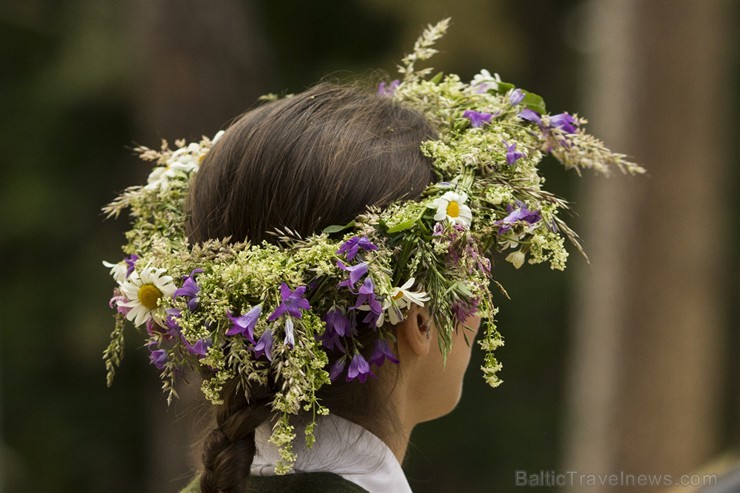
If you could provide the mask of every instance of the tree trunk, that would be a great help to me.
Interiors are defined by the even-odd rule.
[[[728,331],[723,315],[727,282],[722,267],[728,240],[722,229],[728,218],[725,185],[728,115],[726,104],[729,54],[725,50],[730,33],[730,2],[682,0],[602,0],[588,4],[590,58],[587,70],[587,115],[594,115],[591,130],[611,147],[627,153],[648,169],[649,177],[588,180],[588,190],[580,208],[587,220],[582,229],[592,264],[580,270],[569,394],[569,419],[564,467],[582,474],[672,474],[674,478],[700,465],[718,451],[723,364],[727,357],[721,344]],[[577,480],[570,491],[608,491],[580,486]],[[636,485],[619,491],[659,491]]]

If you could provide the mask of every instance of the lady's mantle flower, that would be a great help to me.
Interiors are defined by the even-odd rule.
[[[346,254],[346,258],[348,261],[352,261],[361,249],[365,251],[372,251],[377,250],[377,246],[372,243],[367,237],[355,236],[344,242],[337,251],[336,254]]]
[[[118,303],[120,307],[131,308],[125,317],[138,326],[152,319],[160,325],[162,322],[161,315],[157,313],[158,302],[163,296],[172,297],[177,289],[171,276],[165,275],[166,269],[158,269],[147,266],[141,272],[133,271],[121,286],[121,291],[126,300]]]
[[[464,117],[469,119],[473,128],[477,128],[481,127],[485,124],[490,122],[493,116],[493,115],[489,113],[479,112],[472,110],[467,110],[463,112],[463,117]]]
[[[192,270],[189,276],[186,276],[182,287],[176,290],[174,294],[175,297],[182,296],[188,298],[187,305],[189,310],[192,312],[197,310],[199,301],[198,296],[200,289],[195,280],[195,275],[204,271],[199,268]]]
[[[415,278],[411,278],[400,287],[393,288],[390,297],[390,301],[387,305],[388,314],[390,323],[395,325],[404,320],[404,316],[401,310],[410,307],[412,303],[424,307],[424,303],[430,299],[426,292],[409,290],[415,282]]]
[[[434,200],[429,207],[437,209],[434,219],[440,221],[446,219],[454,223],[458,223],[468,227],[472,224],[472,213],[469,207],[465,203],[468,197],[465,193],[459,194],[455,192],[449,191],[442,196]]]
[[[248,312],[240,316],[234,316],[230,313],[226,313],[232,323],[232,327],[226,331],[226,335],[231,336],[240,334],[247,338],[252,344],[255,344],[254,333],[254,329],[262,311],[262,305],[258,304],[250,309]]]
[[[351,361],[348,369],[346,381],[351,381],[356,379],[363,383],[365,382],[368,376],[376,377],[371,370],[369,364],[360,353],[356,353]]]

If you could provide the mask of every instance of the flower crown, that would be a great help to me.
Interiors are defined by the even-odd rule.
[[[442,354],[448,355],[456,327],[474,313],[484,319],[480,344],[485,354],[482,369],[486,382],[495,388],[500,382],[494,350],[504,343],[492,319],[496,312],[489,287],[492,283],[490,253],[499,252],[518,269],[526,260],[531,264],[549,262],[552,269],[564,269],[568,254],[563,245],[566,237],[582,252],[575,234],[558,215],[568,204],[545,189],[537,167],[545,155],[552,155],[567,168],[607,171],[613,166],[633,175],[645,171],[583,131],[586,120],[567,113],[548,115],[541,97],[504,82],[484,69],[468,84],[453,74],[430,77],[431,69],[417,70],[415,64],[436,54],[433,44],[445,33],[449,19],[427,28],[399,67],[402,79],[378,86],[378,94],[420,111],[437,128],[440,138],[421,143],[421,150],[431,161],[438,181],[427,187],[419,199],[400,201],[382,209],[370,207],[350,224],[328,228],[304,239],[290,231],[278,232],[277,243],[231,243],[228,238],[190,245],[185,234],[185,201],[190,184],[206,154],[222,133],[194,144],[177,141],[175,151],[164,142],[159,151],[138,147],[141,159],[155,163],[146,185],[128,188],[103,211],[115,217],[128,207],[133,223],[123,248],[125,258],[116,264],[105,263],[117,284],[109,306],[116,310],[116,324],[104,356],[110,384],[123,356],[125,321],[144,328],[151,362],[160,372],[169,402],[176,393],[174,383],[189,368],[203,373],[202,392],[213,404],[221,403],[222,386],[235,378],[248,396],[252,385],[270,383],[277,391],[271,405],[278,417],[270,440],[282,451],[276,473],[287,473],[295,459],[291,444],[296,436],[289,417],[307,410],[315,417],[306,430],[307,445],[312,443],[316,415],[329,413],[315,395],[321,387],[339,379],[364,381],[384,362],[399,363],[392,349],[395,340],[393,326],[404,320],[409,307],[429,305]],[[377,331],[375,347],[364,348],[356,336],[359,330]],[[337,358],[329,368],[329,353]]]

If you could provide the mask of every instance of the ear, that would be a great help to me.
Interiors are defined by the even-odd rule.
[[[399,343],[402,341],[406,343],[411,351],[417,356],[424,356],[428,354],[431,346],[431,321],[427,309],[414,305],[408,309],[407,318],[396,326]]]

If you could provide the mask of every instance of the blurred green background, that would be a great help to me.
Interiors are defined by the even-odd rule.
[[[425,25],[451,15],[453,25],[432,65],[468,80],[483,67],[544,96],[550,110],[585,112],[585,67],[593,51],[584,32],[591,2],[583,0],[477,0],[468,2],[367,0],[295,1],[225,1],[69,0],[62,2],[0,1],[0,247],[5,282],[0,283],[0,491],[77,492],[175,491],[187,482],[191,453],[188,443],[197,436],[197,417],[206,412],[189,399],[168,409],[158,390],[158,379],[136,337],[129,337],[126,359],[113,387],[107,390],[101,356],[114,321],[107,306],[112,283],[100,260],[117,261],[125,220],[106,221],[98,210],[127,186],[145,180],[149,170],[132,156],[135,144],[157,146],[160,139],[193,138],[214,133],[268,92],[298,92],[325,76],[339,79],[395,71],[395,65]],[[568,370],[573,352],[576,272],[599,267],[573,255],[570,270],[562,275],[539,265],[514,272],[507,263],[496,264],[497,275],[513,299],[500,299],[499,325],[507,341],[499,353],[505,384],[496,390],[487,389],[479,373],[480,353],[475,351],[461,404],[450,416],[420,426],[413,435],[406,469],[414,491],[513,491],[515,470],[554,470],[565,466],[568,446]],[[706,255],[722,253],[722,295],[714,301],[722,350],[717,357],[718,390],[710,405],[714,437],[703,459],[738,444],[737,349],[738,223],[736,127],[730,118],[719,204],[688,202],[685,207],[704,210],[706,215],[724,214],[721,245],[706,237]],[[544,169],[552,189],[567,197],[583,197],[575,176],[547,162]],[[728,66],[723,80],[728,88],[737,88],[737,35],[728,30],[722,42]],[[728,114],[740,109],[734,90],[722,96]],[[681,222],[682,210],[663,210],[664,220]],[[724,1],[724,10],[737,18],[736,4]],[[680,403],[666,405],[680,413]]]

